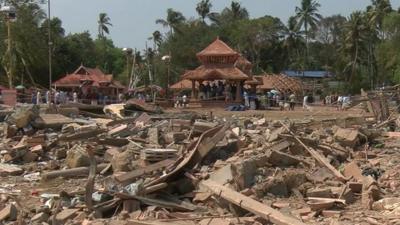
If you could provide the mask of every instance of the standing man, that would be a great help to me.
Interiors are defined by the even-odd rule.
[[[245,102],[245,107],[248,109],[250,106],[249,99],[249,95],[246,89],[243,94]]]
[[[51,93],[50,90],[47,90],[46,92],[45,99],[46,97],[46,102],[49,106],[50,104]]]
[[[295,103],[296,97],[294,93],[293,93],[289,96],[290,106],[290,110],[294,111],[295,107]]]
[[[60,95],[59,91],[56,91],[55,94],[54,99],[56,105],[57,103],[57,106],[60,102]]]
[[[210,99],[211,95],[211,87],[210,82],[207,82],[206,87],[205,85],[206,98],[207,100]]]
[[[40,105],[41,103],[41,94],[40,90],[38,90],[36,95],[38,95],[36,97],[37,105]]]
[[[303,99],[303,109],[307,110],[308,108],[308,95],[305,95]]]
[[[230,101],[231,99],[231,86],[228,82],[227,84],[226,82],[224,91],[225,93],[225,101],[226,103]]]
[[[76,91],[74,91],[73,94],[73,101],[74,103],[78,103],[78,95]]]

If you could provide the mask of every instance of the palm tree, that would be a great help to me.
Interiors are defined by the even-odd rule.
[[[288,25],[285,29],[284,34],[285,38],[283,44],[289,55],[289,57],[293,57],[291,61],[295,61],[294,60],[293,58],[299,58],[300,58],[301,54],[300,53],[300,48],[304,43],[303,34],[305,33],[299,29],[297,25],[297,22],[295,17],[290,17],[288,21]],[[292,56],[294,53],[295,57]]]
[[[245,19],[249,17],[249,14],[246,8],[243,8],[240,3],[236,1],[232,1],[230,10],[232,14],[232,16],[234,20],[239,19]]]
[[[302,0],[301,7],[302,8],[296,7],[296,10],[295,8],[298,29],[299,28],[304,27],[306,42],[306,61],[308,61],[309,51],[309,28],[313,28],[313,29],[317,27],[318,21],[323,17],[318,13],[318,9],[321,5],[314,0]]]
[[[209,14],[212,6],[212,2],[211,4],[210,0],[203,0],[197,4],[196,10],[197,12],[200,16],[203,22],[204,23],[205,23],[205,19]]]
[[[347,65],[346,70],[351,68],[351,72],[350,76],[348,80],[351,85],[357,68],[360,64],[361,60],[361,56],[360,52],[364,49],[365,45],[366,38],[366,33],[367,29],[363,15],[360,11],[355,11],[357,12],[352,13],[348,20],[348,21],[345,27],[346,31],[344,48],[343,50],[350,54],[351,58],[351,62]]]
[[[179,28],[178,27],[181,23],[185,21],[185,18],[181,12],[175,11],[171,8],[170,7],[167,11],[167,18],[165,19],[158,19],[156,20],[156,24],[160,24],[165,27],[169,27],[170,31],[170,35],[172,35],[174,31],[175,32],[179,32]]]
[[[148,38],[151,40],[153,40],[153,45],[154,45],[153,47],[155,51],[156,51],[158,47],[160,47],[162,40],[162,35],[160,31],[157,30],[152,33],[152,37]]]
[[[98,33],[99,37],[104,38],[104,33],[109,34],[109,26],[112,26],[111,21],[107,14],[105,13],[101,13],[99,14],[98,25]]]
[[[384,33],[382,31],[383,21],[386,15],[393,11],[392,7],[391,6],[390,0],[372,0],[372,6],[367,7],[367,12],[369,19],[370,25],[376,27],[376,28],[380,34],[381,39],[384,39],[385,37]]]

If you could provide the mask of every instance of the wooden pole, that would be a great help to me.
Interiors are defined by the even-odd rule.
[[[306,224],[294,218],[285,215],[278,211],[274,209],[251,198],[237,192],[210,180],[201,181],[200,185],[206,188],[216,195],[242,208],[262,217],[275,224],[280,225],[304,225]]]
[[[326,158],[313,149],[305,145],[282,121],[280,121],[281,125],[301,144],[316,161],[327,168],[336,176],[338,180],[344,183],[346,183],[349,179],[345,177],[338,171],[328,162],[327,162]]]

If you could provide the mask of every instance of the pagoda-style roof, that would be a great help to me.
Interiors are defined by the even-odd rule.
[[[241,70],[241,68],[236,67],[235,64],[238,60],[240,54],[231,48],[225,43],[218,38],[216,40],[203,50],[197,54],[198,59],[200,60],[203,65],[199,67],[194,70],[188,71],[182,76],[182,79],[201,81],[210,80],[235,80],[242,81],[249,79],[248,71]],[[247,67],[245,65],[244,69]]]
[[[236,61],[234,65],[248,75],[251,76],[252,72],[252,70],[253,66],[251,62],[247,60],[244,56],[240,55]]]
[[[239,56],[239,53],[234,50],[230,47],[224,42],[218,38],[203,50],[197,54],[198,59],[202,62],[203,65],[214,64],[226,64],[230,65],[235,63]]]
[[[219,37],[217,37],[217,39],[207,47],[196,55],[199,56],[230,56],[239,55],[237,52],[230,47],[224,42],[219,39]]]
[[[226,66],[206,66],[202,65],[204,66],[200,66],[194,70],[186,72],[182,77],[182,79],[195,80],[203,81],[208,80],[246,80],[250,77],[247,75],[239,69],[233,66],[228,67]]]
[[[75,87],[87,86],[100,87],[108,87],[122,89],[125,87],[118,82],[113,80],[113,75],[109,74],[104,74],[100,69],[96,68],[89,68],[82,65],[71,74],[66,75],[53,83],[54,86],[61,87],[70,87],[68,88]]]

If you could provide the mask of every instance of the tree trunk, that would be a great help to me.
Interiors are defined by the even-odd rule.
[[[309,24],[305,23],[305,28],[306,44],[306,54],[305,63],[305,67],[308,68],[308,64],[309,52],[309,48],[308,33],[308,25]]]
[[[353,62],[351,75],[349,81],[349,82],[352,86],[353,79],[354,77],[355,69],[356,65],[358,56],[358,43],[356,43],[355,55],[354,58]]]

